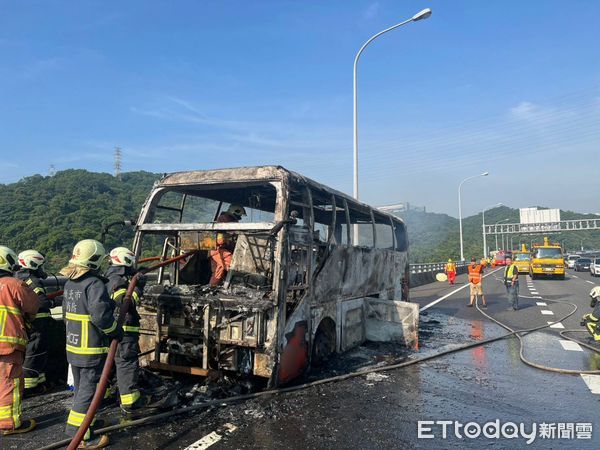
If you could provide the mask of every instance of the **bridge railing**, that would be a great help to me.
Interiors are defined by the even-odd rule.
[[[437,274],[444,272],[446,264],[445,262],[440,262],[438,263],[410,264],[409,266],[410,270],[410,286],[413,287],[435,282]],[[457,274],[467,273],[468,262],[456,262],[456,269]]]

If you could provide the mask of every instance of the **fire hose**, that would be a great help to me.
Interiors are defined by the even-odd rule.
[[[118,344],[118,340],[112,339],[109,350],[96,391],[84,419],[77,432],[70,442],[67,448],[69,450],[75,450],[83,438],[94,419],[96,413],[104,397],[107,385],[113,365]],[[117,322],[120,328],[123,323],[131,301],[132,296],[140,276],[148,272],[173,263],[188,257],[195,252],[189,252],[166,260],[146,268],[140,269],[132,278],[127,289],[122,305],[121,305]]]
[[[92,434],[97,435],[135,426],[141,426],[180,415],[190,413],[213,406],[240,402],[267,396],[273,396],[307,389],[312,387],[345,380],[373,373],[399,369],[436,359],[440,357],[478,347],[509,338],[514,336],[519,339],[521,346],[520,359],[527,365],[543,370],[567,374],[580,373],[591,373],[598,374],[600,371],[581,371],[548,367],[540,364],[534,363],[525,358],[523,336],[527,334],[547,328],[554,324],[561,322],[575,313],[578,308],[575,304],[565,301],[549,300],[554,302],[573,306],[572,310],[560,318],[552,322],[527,329],[515,330],[482,311],[476,302],[476,307],[483,315],[509,331],[498,336],[452,348],[441,352],[390,365],[379,365],[365,367],[357,371],[288,387],[273,389],[221,399],[210,400],[193,406],[179,408],[169,411],[113,425],[96,430]],[[91,405],[84,421],[73,440],[65,439],[41,448],[39,450],[49,450],[61,448],[70,443],[68,450],[75,449],[89,426],[103,396],[108,376],[103,380],[108,363],[108,357],[101,380]],[[151,267],[145,270],[153,270],[163,265],[171,263],[190,255],[186,254]],[[576,342],[581,342],[562,333],[581,331],[583,330],[563,330],[559,335]],[[593,346],[581,343],[586,347],[595,352],[600,354],[600,349]],[[129,302],[133,288],[127,294],[126,298]],[[520,295],[520,297],[542,299],[539,297],[531,297]],[[111,350],[114,343],[116,350],[116,341],[112,341]],[[79,440],[75,441],[80,434]]]

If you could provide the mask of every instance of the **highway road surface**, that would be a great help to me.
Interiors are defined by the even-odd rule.
[[[401,369],[362,376],[297,392],[216,407],[194,415],[176,418],[153,425],[111,434],[112,448],[167,449],[336,448],[495,448],[600,449],[600,375],[559,374],[531,367],[521,362],[519,341],[513,337]],[[498,279],[502,273],[489,270],[483,280],[488,307],[483,311],[514,329],[527,329],[560,321],[552,326],[524,336],[524,357],[536,364],[563,369],[589,371],[600,369],[600,355],[561,337],[559,331],[580,328],[581,315],[589,311],[589,290],[600,281],[585,273],[568,273],[566,280],[532,279],[521,275],[519,311],[509,310],[504,287]],[[412,299],[421,307],[420,348],[418,352],[407,352],[389,345],[366,345],[334,359],[325,371],[328,376],[363,366],[419,357],[503,334],[505,330],[487,318],[476,308],[468,308],[468,287],[463,274],[454,287],[440,282],[411,290]],[[25,416],[37,417],[42,424],[35,433],[2,440],[2,448],[33,449],[63,438],[62,431],[70,399],[67,393],[56,393],[53,398],[37,397],[25,401]],[[114,408],[103,414],[111,421],[117,421],[120,413]],[[579,308],[571,317],[558,321],[573,309],[570,302]],[[589,343],[586,333],[569,334]]]

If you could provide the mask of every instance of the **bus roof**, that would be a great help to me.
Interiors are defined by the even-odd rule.
[[[345,199],[351,204],[357,205],[365,209],[372,209],[375,213],[390,217],[397,221],[404,223],[402,219],[394,215],[385,212],[358,201],[344,193],[317,182],[296,172],[291,171],[281,166],[247,166],[244,167],[176,172],[164,175],[156,184],[155,188],[167,187],[203,185],[211,184],[255,182],[260,181],[268,182],[271,181],[285,181],[308,185],[315,189],[333,194],[337,196]]]

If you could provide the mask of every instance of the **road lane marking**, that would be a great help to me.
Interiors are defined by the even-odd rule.
[[[555,322],[557,323],[551,322],[547,322],[550,326],[550,328],[564,329],[565,328],[563,324],[560,322]]]
[[[592,394],[600,394],[600,375],[586,374],[581,374],[581,376],[584,381],[590,390]]]
[[[210,447],[218,442],[222,439],[223,435],[213,431],[200,439],[184,449],[187,450],[204,450]],[[218,431],[224,434],[229,434],[234,432],[238,427],[230,423],[226,423],[221,427],[219,427]]]
[[[580,278],[578,276],[574,275],[571,276],[574,278]]]
[[[536,305],[539,306],[547,306],[547,303],[543,302],[536,302]]]
[[[530,291],[530,293],[535,295],[539,295],[539,292],[535,291]]]
[[[559,340],[560,343],[564,350],[575,351],[583,352],[583,350],[580,345],[575,342],[568,340]]]
[[[466,284],[439,298],[432,302],[419,309],[420,313],[421,312],[433,306],[449,297],[459,291],[468,287],[469,283]],[[500,270],[502,269],[500,268],[499,268],[495,270],[482,277],[485,278],[491,275]]]
[[[591,284],[596,284],[593,282],[588,280],[584,280],[588,283]]]
[[[552,311],[548,310],[541,310],[541,314],[544,315],[554,315],[554,313]]]

